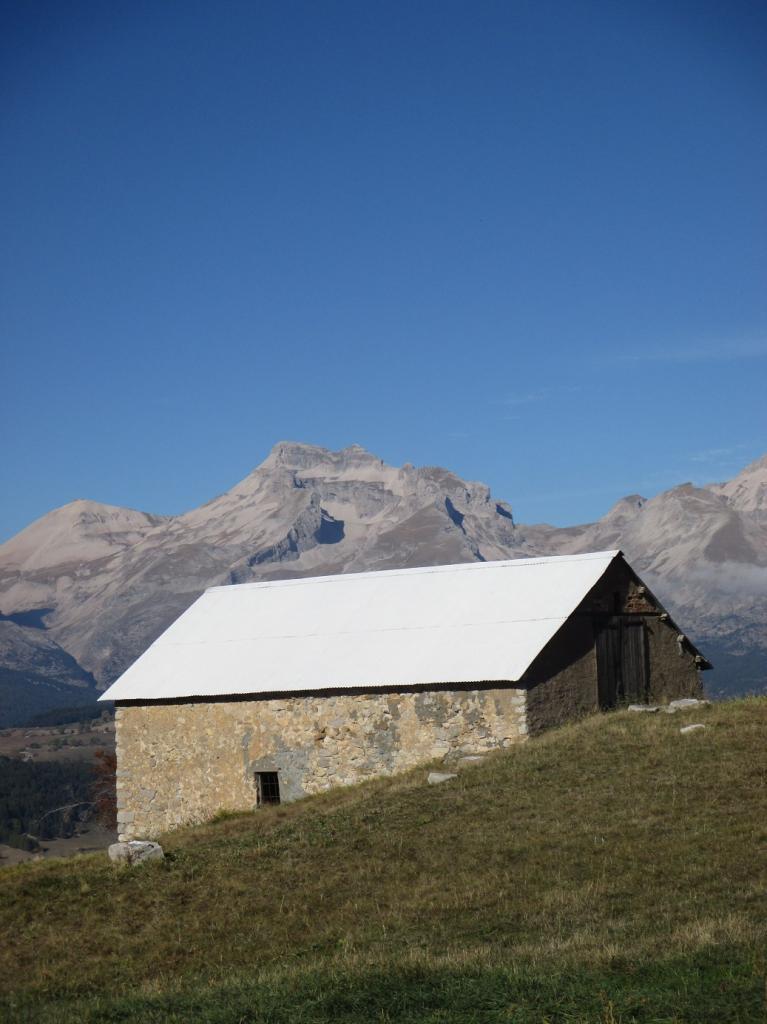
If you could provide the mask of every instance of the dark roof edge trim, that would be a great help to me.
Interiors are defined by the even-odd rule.
[[[382,686],[373,686],[320,688],[305,690],[184,696],[171,698],[146,698],[115,700],[114,704],[117,709],[123,707],[177,705],[196,703],[227,703],[281,700],[290,700],[296,698],[322,698],[336,696],[358,696],[409,693],[442,692],[470,692],[474,690],[510,689],[522,690],[527,688],[517,681],[505,680],[487,680],[481,681]]]

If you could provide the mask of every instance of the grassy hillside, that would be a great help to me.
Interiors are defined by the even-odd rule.
[[[16,1021],[268,1022],[272,1024],[359,1022],[479,1022],[583,1024],[763,1022],[767,928],[767,699],[751,699],[675,716],[617,713],[593,718],[462,771],[455,781],[428,788],[423,770],[165,836],[167,862],[132,870],[112,868],[102,854],[0,871],[0,1019]],[[705,731],[680,736],[680,725],[704,720]]]

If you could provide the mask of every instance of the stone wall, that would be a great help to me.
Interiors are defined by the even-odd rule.
[[[175,826],[205,820],[221,810],[250,810],[256,807],[255,772],[278,771],[282,799],[288,800],[367,778],[402,771],[429,760],[448,756],[489,751],[509,746],[527,737],[524,690],[510,688],[437,690],[384,693],[346,693],[337,695],[120,706],[116,712],[118,826],[122,839],[151,838]]]
[[[693,654],[676,640],[679,634],[676,628],[658,616],[652,617],[647,616],[645,620],[647,635],[650,682],[650,692],[649,699],[651,703],[663,703],[673,699],[684,697],[701,697],[703,693],[702,680]]]

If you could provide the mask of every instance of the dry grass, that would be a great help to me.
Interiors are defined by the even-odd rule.
[[[760,1021],[767,922],[767,699],[749,699],[694,712],[707,730],[681,737],[678,728],[692,717],[614,714],[586,720],[463,771],[455,782],[428,788],[423,770],[171,834],[163,840],[169,860],[134,871],[113,869],[102,855],[11,868],[0,874],[0,978],[11,1020],[387,1021],[606,1021]]]

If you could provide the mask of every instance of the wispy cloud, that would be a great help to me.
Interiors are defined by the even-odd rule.
[[[639,345],[630,351],[616,351],[601,357],[600,361],[619,364],[662,363],[687,364],[715,362],[727,362],[767,358],[767,340],[762,339],[746,342],[724,339],[720,341],[686,347],[665,346],[661,348],[643,347]]]
[[[690,571],[690,577],[703,581],[721,592],[741,598],[767,597],[767,567],[754,565],[738,562],[724,562],[713,567],[701,566]]]
[[[692,462],[708,464],[710,463],[717,464],[724,462],[730,464],[733,460],[742,458],[741,453],[748,447],[744,444],[737,444],[729,447],[722,447],[706,449],[692,454],[690,457]]]
[[[535,391],[509,396],[505,399],[504,404],[511,407],[535,403],[543,401],[547,398],[549,393],[547,389],[543,389]]]
[[[565,385],[559,386],[545,387],[507,396],[502,400],[502,404],[508,407],[514,407],[527,405],[542,402],[568,394],[577,392],[581,390],[580,385]]]

